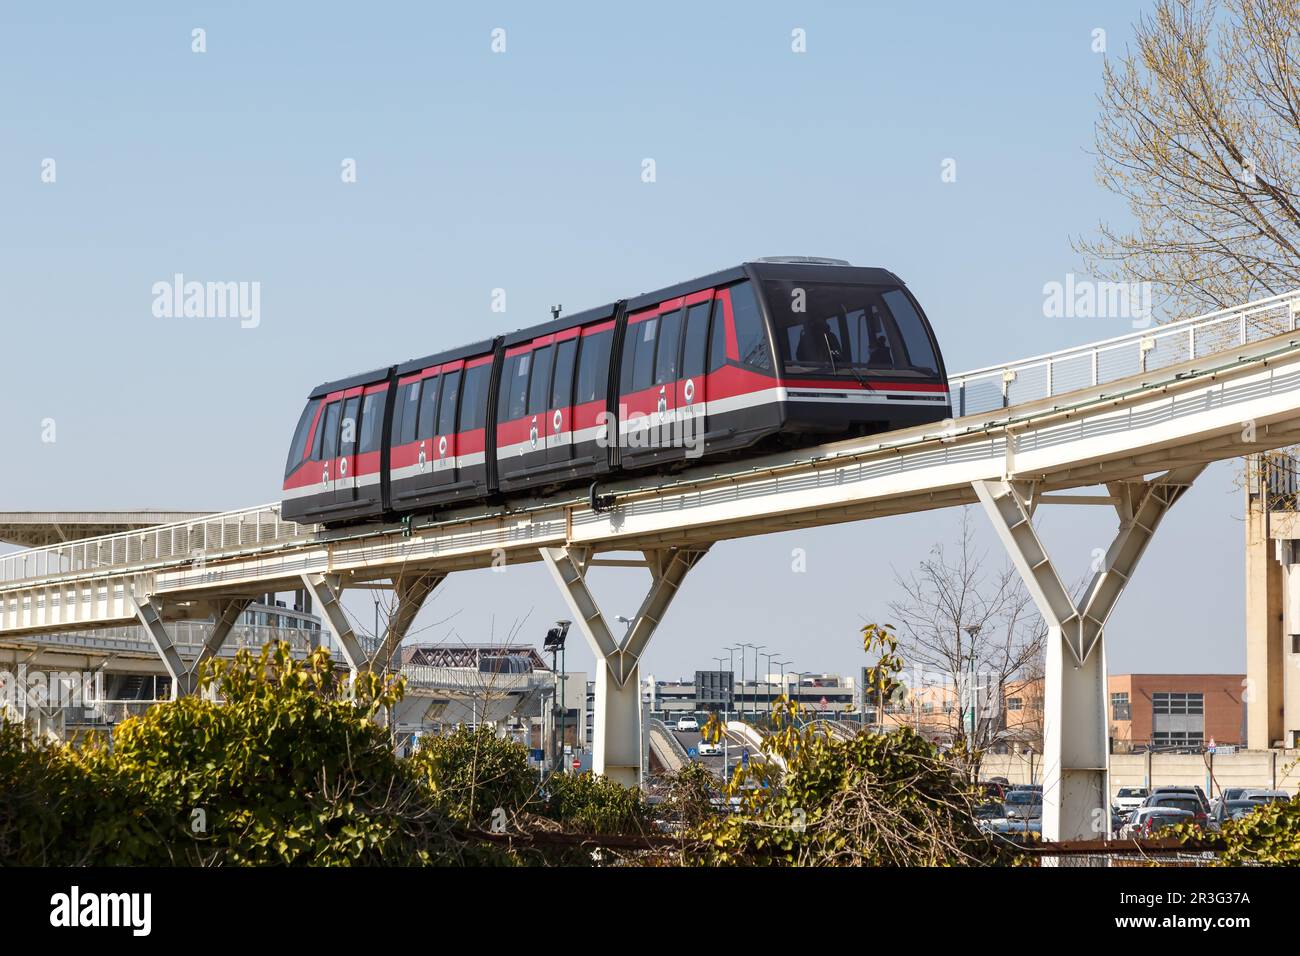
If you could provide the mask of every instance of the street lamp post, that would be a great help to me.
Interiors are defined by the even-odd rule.
[[[772,709],[772,701],[770,677],[772,663],[772,659],[779,652],[766,652],[762,655],[765,659],[764,680],[764,684],[767,701],[767,712],[770,719]],[[756,653],[756,665],[758,655]]]
[[[977,702],[976,681],[976,640],[981,630],[981,624],[967,625],[964,629],[970,637],[970,644],[968,688],[970,711],[970,726],[968,742],[968,748],[972,753],[976,746],[977,714],[976,706]]]
[[[740,653],[741,668],[740,689],[741,697],[738,708],[741,720],[743,721],[745,717],[745,713],[743,697],[745,678],[745,650],[757,646],[750,643],[744,642],[740,642],[735,646]]]
[[[556,674],[556,656],[559,655],[559,712],[558,727],[559,737],[553,760],[552,766],[562,765],[564,750],[565,708],[565,686],[567,682],[567,676],[565,672],[565,643],[571,622],[567,620],[558,620],[555,627],[548,630],[544,642],[544,651],[550,650],[552,658],[552,674]],[[552,698],[552,708],[555,708],[555,695],[553,691]],[[557,723],[553,719],[553,725]]]
[[[757,690],[758,665],[759,651],[768,645],[762,644],[752,645],[754,652],[754,681],[755,685],[754,700],[754,719],[756,722],[759,718]]]

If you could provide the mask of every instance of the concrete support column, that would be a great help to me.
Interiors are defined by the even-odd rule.
[[[1109,829],[1109,784],[1106,675],[1103,644],[1081,663],[1073,656],[1059,626],[1049,626],[1047,638],[1044,701],[1044,728],[1042,768],[1044,784],[1042,827],[1046,839],[1090,839],[1105,836]]]
[[[1245,529],[1247,717],[1247,748],[1259,750],[1267,749],[1283,737],[1283,678],[1283,568],[1276,555],[1275,542],[1270,540],[1267,484],[1265,471],[1259,456],[1251,456],[1247,469],[1247,499]]]
[[[639,666],[633,666],[623,683],[619,683],[607,663],[597,663],[595,679],[595,701],[593,717],[593,771],[628,787],[638,786],[643,772],[642,755],[642,705],[639,680]]]
[[[1004,480],[975,482],[975,491],[1048,628],[1044,696],[1043,837],[1048,840],[1097,839],[1109,834],[1109,734],[1107,680],[1103,634],[1105,623],[1132,576],[1159,523],[1204,467],[1200,465],[1174,470],[1152,481],[1113,482],[1105,497],[1067,496],[1060,503],[1114,505],[1120,525],[1102,564],[1078,602],[1064,586],[1034,528],[1031,520],[1035,507],[1053,502],[1031,483]]]

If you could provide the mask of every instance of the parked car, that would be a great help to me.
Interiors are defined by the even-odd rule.
[[[1150,838],[1159,830],[1178,823],[1193,821],[1195,815],[1189,810],[1168,806],[1145,806],[1134,811],[1129,821],[1121,831],[1120,837],[1130,839]]]
[[[1026,835],[1030,834],[1041,835],[1041,816],[1034,816],[1021,819],[1000,818],[991,820],[985,828],[989,832],[1008,835]]]
[[[675,726],[675,730],[679,732],[698,732],[700,728],[697,719],[692,716],[685,716],[678,719]]]
[[[1231,820],[1241,819],[1259,808],[1262,804],[1256,801],[1237,799],[1216,801],[1216,805],[1210,821],[1212,829],[1220,829],[1223,825]]]
[[[1247,789],[1241,794],[1241,799],[1259,803],[1283,802],[1291,800],[1290,794],[1285,791],[1279,790],[1257,789]]]
[[[1120,787],[1114,800],[1114,806],[1127,814],[1140,807],[1150,794],[1146,787]]]
[[[1210,803],[1205,793],[1200,786],[1169,785],[1157,787],[1151,790],[1150,796],[1169,794],[1176,795],[1191,795],[1195,797],[1199,804],[1203,813],[1208,815],[1210,810]]]
[[[1008,820],[1023,820],[1041,817],[1042,809],[1042,794],[1036,790],[1022,789],[1014,789],[1007,793],[1004,802],[1005,815]]]
[[[1174,809],[1185,811],[1192,817],[1194,822],[1204,826],[1209,824],[1209,804],[1204,804],[1197,794],[1186,789],[1180,790],[1163,790],[1159,788],[1146,799],[1141,809]]]

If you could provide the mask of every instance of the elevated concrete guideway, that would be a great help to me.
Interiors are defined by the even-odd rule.
[[[465,509],[412,527],[368,526],[335,533],[282,520],[275,504],[193,521],[0,556],[0,637],[141,621],[168,660],[166,621],[221,610],[260,592],[306,587],[313,592],[353,668],[370,666],[337,600],[344,589],[389,582],[400,604],[383,645],[395,648],[424,598],[453,570],[544,560],[597,658],[594,769],[631,784],[642,772],[638,662],[690,570],[720,540],[977,502],[983,506],[1050,628],[1046,690],[1044,833],[1050,838],[1092,838],[1108,798],[1103,627],[1160,522],[1207,463],[1300,442],[1300,335],[1295,331],[1300,291],[1075,349],[950,377],[956,409],[967,413],[955,420],[728,465],[706,464],[674,476],[626,480],[601,487],[598,506],[572,493],[515,504],[505,510]],[[1039,505],[1105,506],[1116,514],[1118,528],[1101,570],[1077,604],[1063,586],[1031,522]],[[586,585],[587,570],[599,566],[642,567],[652,579],[641,608],[623,635],[614,634]],[[1102,485],[1104,494],[1061,494]]]

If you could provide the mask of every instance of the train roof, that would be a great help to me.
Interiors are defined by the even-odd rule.
[[[875,267],[856,267],[844,260],[813,257],[792,256],[762,258],[637,295],[626,300],[626,311],[632,312],[663,301],[704,289],[725,285],[747,278],[766,279],[804,278],[815,281],[833,281],[847,278],[871,284],[903,284],[902,280],[889,270]],[[508,347],[542,336],[609,319],[614,316],[620,303],[616,301],[513,331],[502,336],[447,350],[317,386],[308,398],[317,398],[337,390],[372,384],[386,379],[395,372],[400,375],[448,362],[486,354],[494,349],[498,340]]]
[[[323,383],[315,387],[309,395],[309,400],[319,398],[330,393],[350,388],[367,385],[386,380],[392,372],[392,366],[388,366],[333,381]]]
[[[403,362],[396,367],[396,373],[400,375],[437,365],[462,359],[466,359],[491,353],[495,349],[497,337],[489,339]]]

